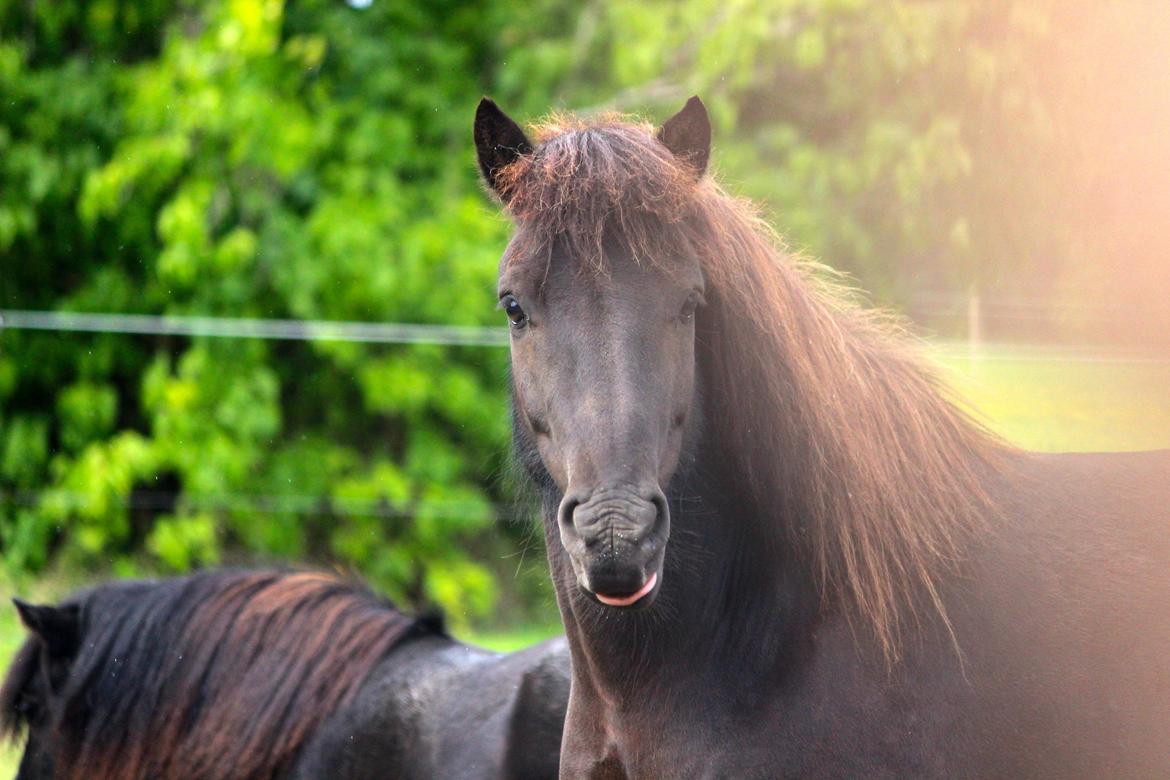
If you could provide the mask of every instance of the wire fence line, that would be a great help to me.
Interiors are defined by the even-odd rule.
[[[127,509],[165,512],[180,508],[197,511],[314,516],[357,516],[390,519],[411,519],[425,514],[441,519],[456,519],[506,522],[528,520],[535,516],[535,509],[530,510],[522,503],[515,504],[465,501],[431,501],[397,502],[384,498],[353,498],[319,495],[229,493],[218,495],[194,495],[179,491],[149,490],[135,489],[119,500],[109,501],[102,499],[102,503]],[[45,501],[59,500],[79,505],[98,501],[94,496],[86,492],[52,488],[31,490],[0,490],[0,504],[8,503],[21,507],[41,506]]]
[[[174,336],[307,341],[341,341],[387,344],[428,344],[501,348],[508,344],[507,328],[396,323],[94,313],[0,309],[0,333],[6,330],[103,333],[152,336]],[[130,510],[169,511],[179,506],[196,511],[322,516],[347,515],[407,520],[424,512],[442,518],[480,518],[501,521],[527,521],[531,516],[522,505],[473,502],[433,502],[397,503],[382,499],[353,499],[329,496],[299,495],[227,494],[218,496],[193,496],[185,492],[135,490],[114,504]],[[1149,350],[1067,345],[1002,345],[990,343],[972,348],[962,341],[932,342],[927,349],[934,357],[956,360],[1103,363],[1146,363],[1170,365],[1170,356]],[[91,494],[51,488],[42,490],[0,491],[0,502],[20,506],[36,506],[47,498],[79,504],[95,500]]]
[[[15,310],[0,310],[0,330],[28,330],[127,334],[312,341],[339,341],[396,344],[425,344],[502,347],[508,344],[507,331],[502,327],[496,328],[473,326],[309,320],[207,317]]]
[[[102,333],[157,336],[175,336],[304,341],[337,341],[384,344],[426,344],[456,346],[506,347],[509,335],[504,327],[342,321],[151,315],[110,313],[91,313],[0,309],[0,330],[23,330]],[[931,352],[939,357],[958,359],[1045,362],[1170,364],[1170,356],[1163,351],[1086,345],[1021,345],[987,342],[973,350],[960,341],[937,343]]]
[[[1045,346],[987,343],[972,346],[959,342],[943,343],[928,343],[928,354],[939,359],[983,363],[998,362],[1047,363],[1130,364],[1170,365],[1170,355],[1146,349],[1103,348],[1090,346]]]

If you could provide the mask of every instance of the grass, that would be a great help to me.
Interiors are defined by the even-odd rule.
[[[555,624],[511,627],[504,627],[494,630],[479,632],[473,632],[457,637],[462,640],[482,647],[500,652],[510,652],[524,648],[558,635],[564,631],[559,623]]]
[[[1075,353],[1036,352],[1014,347],[984,347],[974,357],[961,345],[943,344],[933,351],[944,377],[977,416],[1010,441],[1028,449],[1051,451],[1112,451],[1170,448],[1170,362],[1144,358],[1123,359]],[[557,634],[559,625],[502,627],[460,638],[499,651],[515,650]],[[0,603],[0,668],[5,668],[24,636],[14,611]],[[49,579],[20,590],[22,595],[32,600],[53,601],[75,586],[60,579]],[[19,751],[0,745],[0,778],[15,776]],[[13,585],[0,582],[0,595],[9,596]]]
[[[1027,449],[1046,451],[1125,451],[1170,448],[1170,360],[1145,357],[1124,358],[1080,353],[1041,353],[1016,347],[985,347],[974,357],[962,347],[941,344],[934,355],[943,368],[943,375],[981,420],[1012,442]]]
[[[0,604],[0,668],[7,669],[8,664],[24,638],[24,633],[13,609],[8,608],[6,604]],[[5,778],[15,777],[19,762],[20,752],[15,745],[6,741],[0,744],[0,777]]]

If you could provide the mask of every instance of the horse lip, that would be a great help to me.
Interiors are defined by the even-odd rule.
[[[601,593],[594,593],[594,596],[602,603],[609,606],[620,607],[625,607],[630,606],[636,603],[652,591],[657,583],[658,577],[657,572],[652,572],[645,582],[638,591],[627,596],[617,597],[605,595]]]

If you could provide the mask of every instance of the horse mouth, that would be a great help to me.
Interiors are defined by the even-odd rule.
[[[608,606],[617,607],[627,607],[632,606],[640,601],[654,590],[658,581],[658,572],[652,572],[643,585],[636,591],[628,595],[620,596],[608,595],[597,592],[593,594],[598,601]]]

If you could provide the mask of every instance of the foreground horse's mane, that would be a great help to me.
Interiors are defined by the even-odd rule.
[[[432,623],[405,616],[361,586],[324,572],[227,572],[201,574],[171,581],[118,583],[99,587],[74,599],[81,606],[82,645],[63,692],[60,734],[64,748],[57,761],[56,776],[94,780],[110,778],[214,777],[265,778],[288,768],[305,740],[322,721],[350,700],[376,664],[416,629],[434,630]],[[9,698],[16,692],[12,676],[29,673],[36,649],[31,640],[22,649],[3,690]],[[14,737],[22,724],[9,720],[3,726]],[[11,718],[11,700],[0,703]]]
[[[585,269],[605,274],[610,251],[670,272],[672,257],[697,256],[706,275],[708,307],[699,317],[698,345],[705,397],[719,400],[705,414],[719,457],[733,461],[738,477],[750,486],[757,514],[773,532],[774,553],[790,565],[804,566],[817,581],[826,606],[843,606],[850,618],[870,627],[888,660],[898,658],[900,630],[907,620],[918,622],[923,607],[937,612],[947,630],[951,626],[941,600],[939,576],[959,564],[968,540],[996,512],[984,484],[1001,466],[1009,448],[956,408],[891,319],[859,307],[826,269],[793,257],[748,202],[727,196],[710,177],[698,178],[654,138],[652,127],[609,115],[590,122],[559,116],[535,128],[538,147],[499,172],[499,190],[518,227],[503,262],[549,263],[554,255],[576,258]]]

